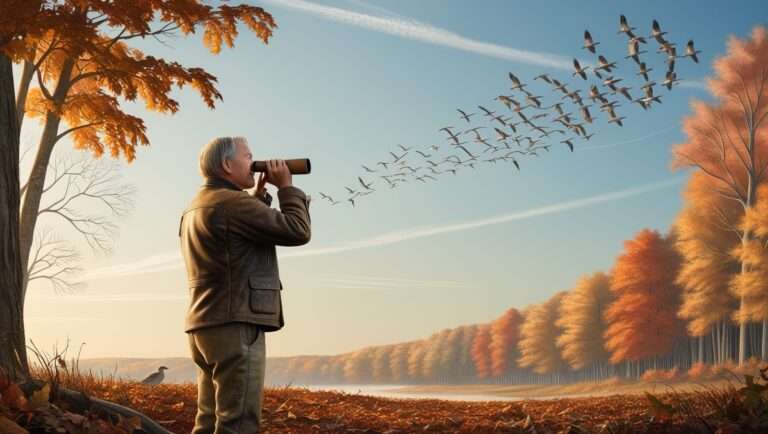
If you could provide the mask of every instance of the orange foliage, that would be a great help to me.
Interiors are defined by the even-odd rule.
[[[721,320],[728,318],[738,307],[738,300],[727,290],[729,282],[741,269],[740,264],[729,253],[733,248],[741,243],[740,237],[729,228],[737,226],[744,207],[734,201],[717,194],[712,194],[718,181],[703,172],[693,172],[684,192],[685,204],[675,223],[676,238],[675,245],[683,260],[676,282],[684,288],[679,316],[688,320],[687,329],[692,336],[701,336],[709,332],[711,326]]]
[[[491,323],[491,341],[489,345],[491,365],[491,373],[495,376],[501,376],[516,366],[515,360],[520,356],[517,348],[520,332],[520,328],[523,318],[517,309],[510,308],[497,319]]]
[[[614,294],[610,290],[610,276],[601,272],[596,272],[591,275],[580,278],[575,287],[563,297],[560,316],[556,321],[556,325],[562,328],[563,332],[557,339],[557,345],[561,348],[563,357],[573,369],[581,369],[595,362],[607,362],[608,354],[605,348],[603,334],[607,326],[604,317],[604,311],[614,298]]]
[[[491,324],[483,324],[478,326],[472,345],[471,355],[473,360],[476,372],[478,378],[482,379],[491,376],[490,346],[491,340]]]
[[[131,101],[141,98],[148,109],[164,113],[176,113],[180,103],[171,97],[171,90],[189,85],[196,90],[211,109],[221,96],[215,86],[216,78],[201,68],[183,66],[178,63],[147,55],[127,45],[131,39],[148,36],[159,37],[178,31],[187,36],[198,28],[204,28],[203,42],[212,53],[218,53],[223,43],[231,48],[238,33],[236,23],[243,22],[266,44],[276,26],[272,16],[261,8],[247,5],[213,7],[198,1],[168,2],[133,0],[114,2],[79,0],[51,1],[42,2],[42,8],[48,14],[30,14],[29,8],[9,9],[14,27],[8,25],[4,16],[0,23],[0,31],[31,30],[2,48],[16,63],[23,60],[38,65],[38,89],[31,91],[25,105],[25,113],[49,123],[48,115],[63,119],[70,128],[60,133],[54,131],[55,141],[71,133],[75,146],[80,149],[89,149],[96,155],[102,154],[106,147],[115,158],[121,154],[129,161],[135,159],[136,146],[149,144],[143,119],[125,113],[120,105],[120,99]]]
[[[531,367],[536,373],[543,374],[551,373],[565,368],[566,364],[563,360],[557,344],[557,339],[563,331],[555,322],[560,314],[561,303],[566,292],[558,292],[547,301],[541,304],[531,306],[526,309],[525,318],[521,328],[518,346],[520,354],[518,361],[519,366],[526,368]]]
[[[756,26],[752,33],[752,38],[746,41],[732,36],[728,43],[728,53],[714,61],[715,76],[708,80],[708,87],[718,100],[716,106],[699,101],[691,102],[694,114],[684,119],[683,126],[687,141],[674,147],[672,167],[677,168],[693,165],[699,167],[718,181],[717,189],[751,207],[751,201],[747,200],[748,188],[747,171],[752,173],[752,183],[761,184],[765,174],[765,165],[768,161],[768,129],[764,126],[768,113],[768,65],[765,61],[768,56],[768,33],[764,26]]]
[[[626,360],[635,360],[657,355],[662,355],[672,350],[674,339],[684,334],[683,322],[676,316],[680,303],[680,289],[674,282],[680,263],[680,257],[674,248],[670,240],[662,238],[658,232],[644,229],[634,239],[625,242],[625,253],[619,256],[613,270],[611,290],[617,294],[617,300],[609,306],[605,313],[605,317],[609,325],[605,333],[607,349],[611,352],[610,361],[616,363]]]
[[[731,291],[743,300],[742,308],[734,314],[734,319],[739,322],[758,321],[768,320],[768,184],[764,184],[757,191],[757,201],[754,207],[747,209],[741,227],[743,231],[753,234],[751,238],[744,243],[736,246],[732,252],[733,256],[746,265],[746,269],[731,281]]]

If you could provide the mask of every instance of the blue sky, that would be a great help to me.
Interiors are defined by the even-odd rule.
[[[214,57],[203,48],[199,36],[171,39],[166,47],[148,39],[136,45],[146,52],[203,68],[217,76],[223,99],[212,112],[190,88],[175,93],[182,107],[174,117],[147,112],[140,103],[125,104],[128,111],[145,119],[152,146],[138,150],[135,162],[122,168],[123,177],[138,188],[135,212],[119,222],[120,234],[113,255],[97,255],[83,247],[86,288],[74,294],[56,294],[44,283],[31,287],[26,307],[28,337],[44,348],[70,340],[72,347],[86,341],[81,357],[123,356],[152,357],[189,356],[182,324],[188,298],[177,235],[179,216],[201,183],[196,167],[199,147],[215,136],[246,135],[256,159],[309,157],[313,173],[294,177],[294,184],[312,195],[313,241],[302,247],[278,247],[287,327],[268,336],[268,355],[333,354],[367,346],[422,338],[442,328],[490,321],[512,306],[522,308],[573,286],[582,274],[609,270],[623,243],[644,227],[666,232],[682,205],[680,193],[688,172],[670,172],[671,146],[684,140],[679,126],[692,98],[709,99],[704,83],[715,57],[725,53],[728,35],[748,37],[754,25],[765,24],[768,8],[764,2],[636,2],[388,1],[305,1],[271,0],[257,4],[272,13],[279,27],[266,47],[244,29],[234,48]],[[555,141],[550,153],[520,158],[520,172],[509,163],[483,163],[429,183],[412,182],[360,198],[354,208],[345,202],[334,207],[319,197],[320,191],[345,199],[343,186],[358,186],[356,178],[399,145],[421,147],[439,143],[441,156],[449,155],[441,126],[465,127],[455,108],[476,112],[478,104],[506,111],[493,97],[510,93],[507,72],[512,72],[550,104],[561,97],[532,77],[545,72],[587,93],[585,82],[571,75],[570,61],[575,57],[589,63],[596,57],[581,48],[583,30],[590,30],[601,54],[620,63],[616,74],[629,86],[640,85],[633,62],[626,59],[626,36],[617,34],[619,14],[625,14],[640,35],[648,35],[654,17],[679,48],[694,38],[701,63],[679,58],[675,70],[684,82],[670,92],[657,88],[663,103],[647,111],[624,103],[616,111],[626,117],[623,128],[606,122],[602,112],[592,109],[598,120],[588,129],[595,134],[589,142],[577,140],[575,153]],[[643,55],[659,82],[665,65],[654,41],[649,41],[650,53]],[[37,122],[28,122],[22,137],[37,141]],[[62,226],[61,236],[76,238]]]

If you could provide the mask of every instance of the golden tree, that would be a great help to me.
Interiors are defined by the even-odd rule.
[[[563,359],[574,369],[583,369],[589,365],[605,364],[608,360],[608,353],[605,348],[603,334],[607,326],[604,316],[605,309],[614,299],[614,295],[610,289],[610,276],[602,272],[598,272],[581,277],[574,288],[563,297],[560,316],[555,323],[564,331],[557,339],[557,344],[561,350]]]
[[[560,314],[562,300],[566,293],[562,291],[555,294],[546,302],[528,307],[525,314],[520,333],[520,337],[518,345],[520,356],[518,360],[519,366],[530,369],[539,374],[545,374],[557,372],[566,366],[556,342],[562,331],[560,327],[556,325],[556,321]]]
[[[743,231],[752,233],[753,237],[745,244],[737,245],[733,251],[733,256],[746,265],[747,270],[734,278],[732,282],[733,292],[739,295],[742,301],[742,308],[738,313],[737,320],[741,323],[749,321],[762,322],[762,337],[761,356],[763,360],[768,360],[768,226],[768,184],[763,184],[758,188],[756,204],[745,213],[741,227]]]
[[[712,361],[720,364],[728,358],[727,331],[732,313],[738,309],[738,301],[728,289],[730,280],[740,272],[741,265],[738,259],[730,255],[733,248],[741,244],[741,233],[737,229],[739,218],[742,212],[741,205],[720,195],[712,194],[716,180],[702,171],[693,172],[684,191],[684,207],[677,217],[674,226],[676,234],[675,245],[683,260],[675,282],[683,288],[681,306],[677,316],[686,320],[688,333],[698,339],[698,361],[703,363],[705,359],[704,348],[704,335],[712,334]]]
[[[715,76],[708,80],[708,87],[717,99],[715,104],[698,101],[692,101],[693,114],[683,120],[683,130],[687,137],[686,142],[675,146],[673,151],[672,169],[694,167],[716,180],[712,193],[733,201],[741,206],[743,215],[755,205],[757,187],[764,181],[768,164],[768,130],[765,123],[768,111],[768,33],[764,26],[758,26],[753,30],[751,39],[747,40],[731,37],[728,43],[728,53],[714,61]],[[740,320],[739,347],[739,365],[744,362],[746,337],[746,315],[737,315]],[[741,245],[746,246],[752,237],[751,231],[735,227],[740,233]],[[749,265],[741,262],[741,273],[748,273]],[[744,297],[740,297],[739,310],[746,310]]]

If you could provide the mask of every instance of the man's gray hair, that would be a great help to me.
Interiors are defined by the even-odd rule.
[[[219,137],[212,140],[203,146],[199,156],[199,164],[200,174],[205,178],[220,176],[223,171],[222,166],[225,160],[229,160],[234,159],[237,148],[237,143],[240,142],[247,144],[247,140],[243,137]]]

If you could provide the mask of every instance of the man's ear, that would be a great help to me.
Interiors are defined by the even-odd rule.
[[[222,168],[224,172],[224,173],[229,174],[232,172],[230,162],[230,160],[224,160],[222,163]]]

